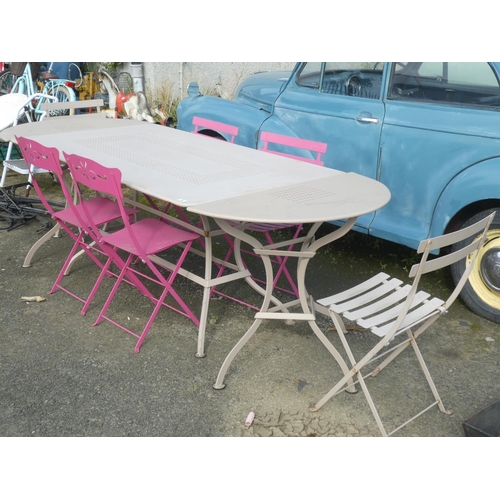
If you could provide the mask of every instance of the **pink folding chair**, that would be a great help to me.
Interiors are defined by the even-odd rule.
[[[258,149],[267,152],[323,166],[321,159],[321,155],[325,153],[327,149],[327,144],[314,141],[267,132],[261,132],[260,138],[263,143]],[[298,298],[299,294],[297,286],[286,266],[288,257],[278,257],[273,261],[278,267],[273,283],[273,288],[294,296]],[[275,244],[270,233],[291,228],[296,228],[293,237],[294,239],[298,237],[302,229],[302,225],[284,224],[251,224],[248,228],[249,231],[263,234],[269,245]],[[305,150],[316,154],[313,158],[291,154],[300,150]],[[280,279],[283,274],[288,283],[287,288],[278,285]],[[232,240],[228,240],[230,247],[229,253],[226,256],[226,260],[230,257],[233,250]],[[287,150],[292,152],[286,152],[276,149],[278,146],[285,146]],[[231,299],[229,296],[218,291],[214,289],[211,291]],[[251,255],[255,255],[252,251],[241,249],[241,252],[246,253]],[[246,305],[255,309],[259,309],[250,304],[244,303]],[[220,269],[218,277],[223,273],[223,269]],[[263,281],[253,277],[254,280],[263,283]],[[290,252],[293,248],[292,244],[288,249]]]
[[[195,116],[191,122],[196,126],[192,132],[213,137],[212,132],[224,133],[230,135],[230,142],[233,143],[235,138],[238,134],[238,127],[207,119]],[[173,206],[181,219],[187,222],[189,222],[184,213],[178,206]],[[144,195],[152,207],[158,209],[153,199],[148,195]],[[165,213],[174,205],[168,203],[163,211]]]
[[[173,288],[173,283],[194,241],[200,237],[196,234],[176,227],[159,219],[150,217],[133,222],[128,219],[121,186],[121,173],[118,169],[105,167],[90,159],[75,155],[63,153],[74,180],[77,196],[81,195],[79,184],[111,196],[116,199],[121,213],[121,218],[124,228],[110,234],[100,234],[92,214],[84,209],[85,217],[91,222],[91,230],[107,253],[109,258],[101,273],[100,279],[104,276],[113,262],[119,267],[120,273],[94,325],[98,325],[104,319],[125,331],[138,339],[135,348],[135,353],[139,351],[162,305],[177,312],[190,319],[199,327],[199,321],[188,306]],[[133,275],[142,283],[138,287],[133,280],[128,280],[144,295],[154,303],[154,309],[141,333],[136,333],[108,316],[106,314],[121,284],[128,275]],[[175,246],[182,248],[181,255],[173,265],[157,256],[157,255]],[[155,283],[161,287],[162,291],[159,298],[154,297],[152,293],[144,286],[144,282]],[[133,266],[136,258],[145,264],[150,272],[146,274]],[[127,260],[116,262],[117,251],[125,252]],[[169,295],[178,303],[177,307],[165,302]]]
[[[194,116],[192,122],[195,127],[192,132],[202,134],[220,139],[219,135],[226,138],[229,142],[234,143],[240,129],[236,126],[196,116]],[[298,297],[298,290],[286,266],[282,264],[283,259],[279,257],[274,262],[279,265],[274,282],[273,287],[292,294]],[[269,232],[275,229],[278,230],[292,226],[278,225],[270,225],[254,224],[249,229],[255,232],[262,232],[271,245],[273,242]],[[217,294],[259,311],[259,308],[253,305],[228,294],[222,292],[213,287],[210,295]],[[285,274],[291,286],[291,291],[280,287],[277,284],[282,274]],[[231,256],[234,250],[234,244],[230,237],[226,234],[226,239],[230,248],[224,260],[228,260]],[[219,277],[223,274],[225,267],[218,265],[219,269],[217,277]],[[242,249],[242,252],[254,255],[253,253]],[[254,277],[254,280],[263,283],[263,281]],[[294,237],[300,232],[300,228],[296,233]]]
[[[326,152],[328,144],[324,143],[262,131],[260,137],[263,142],[263,147],[258,149],[271,153],[292,158],[322,166],[324,165],[320,156]],[[289,273],[286,267],[287,257],[283,258],[277,257],[279,268],[276,274],[273,286],[285,292],[290,293],[298,297],[298,290],[296,285]],[[310,151],[316,154],[315,159],[270,149],[270,145],[282,145],[292,149]],[[295,226],[288,225],[272,226],[259,225],[258,227],[254,227],[254,231],[259,231],[263,232],[269,244],[274,244],[269,232]],[[291,288],[291,290],[277,287],[277,283],[282,273],[285,274]],[[293,238],[297,238],[303,226],[299,224]],[[287,249],[292,251],[293,244]]]
[[[61,289],[84,304],[82,314],[87,310],[96,292],[96,288],[93,289],[87,298],[81,297],[61,284],[64,277],[76,253],[81,250],[102,270],[104,265],[95,254],[104,254],[99,248],[91,246],[84,238],[88,235],[84,221],[84,213],[92,216],[96,224],[100,228],[121,217],[120,209],[117,203],[107,197],[97,196],[86,200],[75,206],[64,177],[62,168],[59,161],[59,153],[57,149],[46,147],[33,140],[15,136],[16,140],[26,163],[31,170],[42,169],[52,173],[57,179],[66,200],[66,208],[56,212],[46,198],[37,181],[36,176],[32,176],[31,181],[43,205],[52,217],[67,233],[73,239],[74,243],[49,293],[55,293],[57,289]],[[140,211],[135,209],[127,209],[127,216],[131,217]]]
[[[239,128],[236,126],[231,125],[216,121],[203,118],[202,117],[194,116],[192,122],[195,127],[192,133],[198,133],[203,134],[204,130],[217,132],[221,134],[227,134],[230,138],[229,142],[234,143],[235,138],[238,134]],[[207,135],[212,135],[207,132],[204,133]]]
[[[218,138],[211,133],[213,132],[217,132],[221,134],[228,134],[230,138],[229,142],[234,143],[234,139],[238,134],[238,127],[223,123],[195,116],[192,121],[196,128],[191,132]],[[180,218],[186,222],[190,223],[185,214],[180,207],[176,206],[171,203],[167,203],[167,204],[163,211],[165,213],[172,207],[174,208]],[[158,210],[158,207],[153,199],[149,195],[144,194],[150,205],[154,208]]]
[[[263,131],[260,135],[260,139],[263,143],[263,146],[258,149],[283,156],[300,160],[322,166],[324,165],[321,159],[321,155],[327,152],[327,144],[319,142]],[[287,153],[277,149],[272,149],[277,146],[286,146],[288,150],[304,150],[316,153],[315,158],[308,158],[303,156],[299,156],[295,154]]]
[[[237,137],[240,129],[236,126],[217,121],[211,120],[197,116],[194,116],[192,122],[195,127],[192,132],[219,139],[223,138],[229,142],[234,143],[236,137]],[[210,294],[211,298],[213,294],[219,295],[256,310],[259,310],[259,308],[238,298],[222,292],[213,287]],[[230,258],[234,250],[234,243],[229,235],[224,235],[229,245],[229,250],[225,258],[226,261]],[[219,269],[217,276],[218,278],[223,274],[225,267],[222,265],[216,265]],[[256,281],[263,281],[256,279]]]

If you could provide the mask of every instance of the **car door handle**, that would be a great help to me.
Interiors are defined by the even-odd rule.
[[[376,118],[364,116],[357,116],[356,119],[356,121],[364,123],[372,123],[376,124],[380,121]]]

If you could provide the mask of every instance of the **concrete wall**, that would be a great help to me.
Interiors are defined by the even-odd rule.
[[[197,81],[202,93],[214,93],[216,84],[220,83],[224,92],[231,98],[239,83],[250,74],[260,71],[279,70],[291,70],[296,62],[143,62],[144,81],[146,90],[154,93],[162,89],[170,89],[174,98],[186,96],[186,88],[190,81]],[[124,63],[123,71],[130,71],[130,63]]]

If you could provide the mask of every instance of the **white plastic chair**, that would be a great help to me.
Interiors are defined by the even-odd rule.
[[[317,411],[332,397],[346,390],[353,392],[353,385],[360,384],[382,435],[389,436],[437,404],[442,413],[451,414],[444,407],[417,343],[416,339],[447,311],[458,296],[467,280],[479,251],[485,240],[488,228],[493,218],[494,213],[477,223],[453,233],[421,241],[417,253],[422,254],[420,263],[413,265],[408,276],[413,279],[412,285],[404,285],[400,280],[392,278],[383,272],[354,287],[317,301],[319,311],[330,315],[347,355],[346,363],[353,368],[315,405],[311,411]],[[387,433],[364,380],[368,376],[375,377],[410,345],[411,345],[434,397],[434,402],[391,432]],[[468,263],[458,283],[446,301],[436,297],[432,298],[429,293],[419,289],[419,283],[422,275],[439,270],[456,262],[468,257]],[[356,333],[348,333],[341,316],[375,335],[376,344],[356,361],[350,346],[356,344]],[[386,357],[375,369],[364,374],[360,373],[369,363]],[[454,245],[453,250],[436,258],[428,258],[432,253],[442,249],[450,248]],[[404,340],[396,345],[391,345],[396,336],[403,334]],[[357,381],[352,384],[352,377],[356,377]]]
[[[29,103],[34,99],[39,98],[49,99],[57,102],[57,98],[53,96],[38,93],[27,97],[26,95],[18,93],[13,93],[0,96],[0,131],[13,126],[17,125],[19,120],[24,117],[30,122],[32,122],[28,108]],[[20,174],[28,176],[28,182],[32,183],[32,174],[47,173],[46,170],[36,168],[31,172],[24,159],[12,159],[13,142],[9,142],[5,159],[3,162],[3,169],[0,181],[0,187],[4,187],[8,170],[14,171]],[[45,117],[45,113],[41,114],[40,121]],[[26,191],[27,196],[30,190],[28,185]]]

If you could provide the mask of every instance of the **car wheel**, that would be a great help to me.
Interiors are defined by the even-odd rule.
[[[500,206],[499,208],[486,210],[475,215],[465,222],[462,227],[471,225],[495,211],[497,212],[489,228],[485,242],[479,251],[480,253],[461,293],[461,297],[469,308],[475,313],[496,323],[500,323]],[[468,257],[452,265],[451,270],[455,284],[458,282],[471,256]],[[457,250],[465,246],[472,241],[472,236],[470,240],[452,246],[452,250]]]

